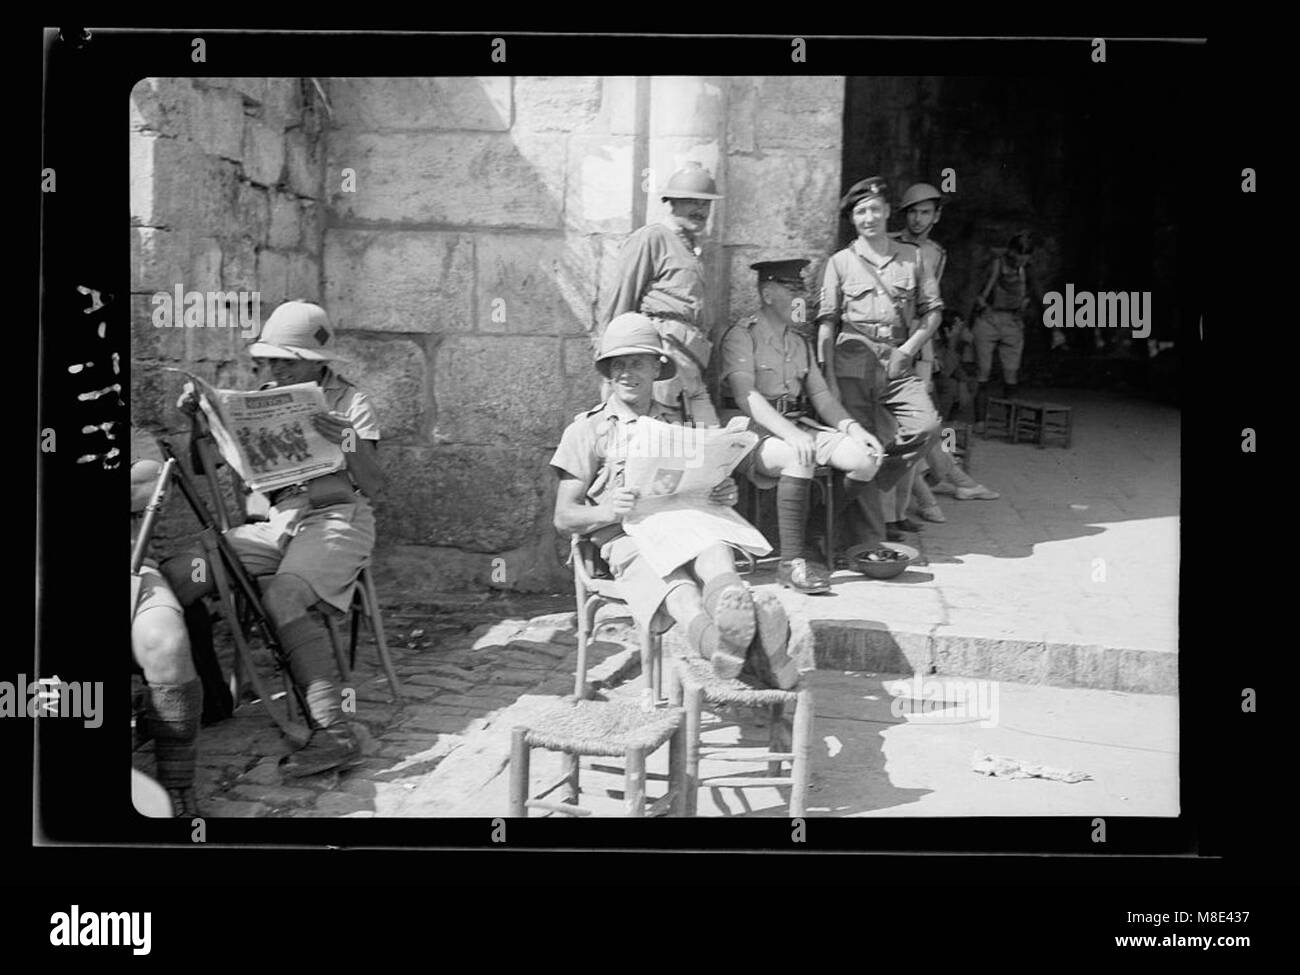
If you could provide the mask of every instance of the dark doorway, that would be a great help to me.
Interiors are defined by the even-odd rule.
[[[956,181],[933,237],[949,251],[943,286],[945,302],[968,316],[995,253],[1016,231],[1030,231],[1037,245],[1031,273],[1037,293],[1064,292],[1068,282],[1078,291],[1151,292],[1151,332],[1147,339],[1132,339],[1129,329],[1065,329],[1066,346],[1050,351],[1052,329],[1026,328],[1025,381],[1044,385],[1133,386],[1170,396],[1176,387],[1175,349],[1162,354],[1161,369],[1150,354],[1180,334],[1195,334],[1201,305],[1186,213],[1207,185],[1203,131],[1194,85],[1183,77],[1133,79],[1081,74],[1071,77],[857,77],[847,79],[843,153],[843,188],[870,174],[888,178],[895,202],[909,184],[922,180],[943,188],[947,169]],[[841,244],[852,238],[852,227],[841,221]],[[896,212],[890,228],[904,226]]]

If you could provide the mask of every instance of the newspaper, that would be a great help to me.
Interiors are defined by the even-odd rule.
[[[189,373],[185,373],[194,385],[201,406],[221,455],[246,485],[254,491],[266,492],[344,469],[346,461],[339,446],[331,443],[317,432],[310,419],[313,414],[329,412],[321,387],[315,383],[302,383],[249,392],[218,389]]]
[[[772,550],[763,535],[730,507],[709,503],[709,494],[759,442],[759,435],[747,430],[748,418],[738,416],[724,429],[694,429],[647,418],[637,423],[625,449],[624,486],[639,492],[634,508],[623,520],[624,530],[636,540],[641,553],[655,571],[664,576],[694,558],[712,544],[723,542],[762,557]]]

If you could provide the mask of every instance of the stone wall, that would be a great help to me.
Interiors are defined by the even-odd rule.
[[[181,366],[219,385],[246,389],[254,381],[250,361],[242,352],[245,340],[238,327],[155,327],[153,295],[181,291],[259,293],[261,319],[289,296],[318,301],[321,295],[322,207],[321,103],[310,80],[282,78],[150,79],[140,81],[130,93],[131,211],[131,422],[184,443],[188,424],[174,406],[185,378],[165,369]],[[157,533],[163,542],[195,525],[176,502]]]
[[[153,367],[188,360],[212,379],[232,385],[250,379],[238,331],[152,329],[147,296],[183,280],[188,289],[260,287],[265,315],[286,295],[322,300],[337,329],[342,371],[370,393],[380,415],[388,489],[379,500],[378,582],[421,590],[492,586],[557,592],[570,584],[551,522],[556,479],[546,463],[567,423],[599,396],[591,355],[620,245],[633,229],[666,213],[656,193],[675,169],[692,159],[712,169],[726,198],[715,208],[704,257],[715,330],[756,307],[751,261],[789,257],[825,258],[834,242],[843,79],[662,77],[565,77],[555,78],[366,79],[148,81],[133,92],[133,254],[136,278],[133,414],[150,424],[175,422],[175,386]]]

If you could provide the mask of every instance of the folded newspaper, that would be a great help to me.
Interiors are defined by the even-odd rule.
[[[625,449],[624,486],[638,491],[638,499],[631,513],[623,521],[624,530],[637,541],[640,552],[657,572],[664,576],[698,555],[711,545],[721,541],[761,557],[772,551],[764,536],[730,507],[710,503],[708,497],[713,488],[732,473],[737,464],[757,445],[760,436],[746,429],[749,420],[737,416],[726,428],[695,429],[647,418],[637,423]]]
[[[310,419],[313,414],[329,412],[321,387],[315,383],[302,383],[248,392],[215,388],[200,378],[186,372],[195,389],[221,456],[253,491],[265,492],[312,479],[344,468],[347,463],[339,446],[331,443],[317,432]]]

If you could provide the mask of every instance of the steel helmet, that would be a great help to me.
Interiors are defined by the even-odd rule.
[[[941,201],[942,195],[935,187],[927,183],[916,183],[909,187],[903,195],[899,205],[900,210],[904,211],[913,205],[930,200]]]
[[[717,191],[716,184],[711,174],[697,162],[688,162],[684,167],[673,174],[661,194],[661,199],[687,199],[716,200],[724,198]]]
[[[608,378],[609,372],[608,360],[619,356],[641,354],[655,355],[659,358],[660,368],[659,380],[671,379],[676,373],[676,365],[663,346],[656,326],[647,316],[636,312],[627,312],[616,317],[610,322],[601,338],[595,360],[596,369]]]

